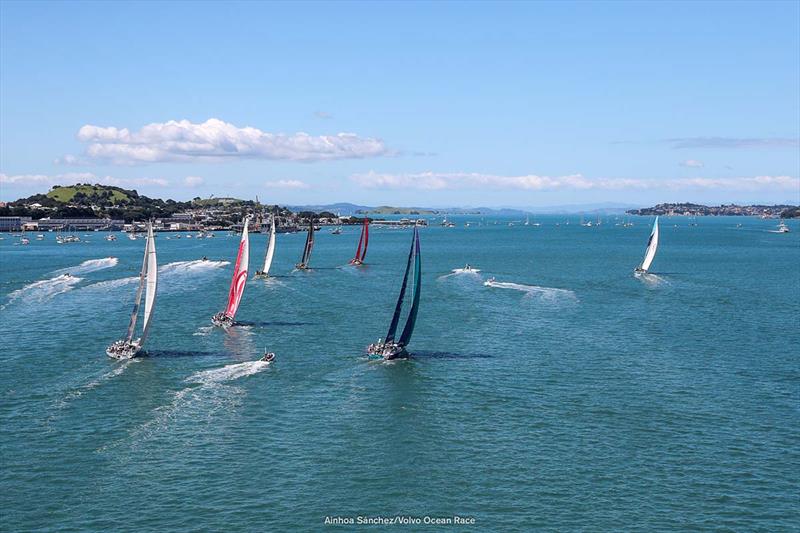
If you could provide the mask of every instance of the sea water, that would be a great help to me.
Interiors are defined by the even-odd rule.
[[[319,231],[309,272],[291,270],[302,254],[305,234],[278,234],[272,279],[249,281],[236,319],[244,324],[225,331],[212,327],[209,318],[224,308],[239,239],[219,231],[214,239],[175,239],[158,233],[159,293],[146,357],[121,363],[105,356],[105,347],[125,334],[145,241],[104,241],[105,233],[91,233],[87,243],[56,245],[54,233],[24,247],[8,234],[0,244],[0,451],[0,523],[5,531],[319,531],[334,519],[404,517],[404,530],[430,531],[434,520],[463,516],[475,522],[455,530],[498,531],[564,530],[683,530],[796,531],[800,520],[797,491],[800,462],[800,226],[791,221],[792,234],[774,234],[775,221],[738,218],[662,218],[660,247],[649,278],[632,275],[644,252],[652,220],[641,216],[628,228],[612,217],[599,227],[580,227],[577,217],[536,217],[541,226],[477,215],[454,217],[455,229],[432,225],[420,231],[423,275],[420,310],[409,361],[377,362],[365,358],[366,345],[385,335],[406,263],[411,231],[373,227],[365,267],[346,266],[356,249],[360,227],[345,227],[341,236]],[[267,235],[251,235],[251,273],[260,267]],[[266,349],[278,355],[272,364],[256,362]],[[468,263],[481,272],[456,271]]]

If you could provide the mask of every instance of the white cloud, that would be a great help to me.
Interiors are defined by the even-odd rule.
[[[315,111],[314,114],[315,117],[321,119],[332,119],[333,115],[327,112],[323,111]]]
[[[710,148],[741,149],[764,148],[793,148],[800,147],[800,139],[796,138],[741,138],[719,137],[690,137],[688,138],[678,138],[666,139],[665,142],[669,143],[676,149]]]
[[[126,128],[106,127],[85,124],[78,132],[77,139],[86,144],[85,154],[87,158],[121,164],[151,163],[156,162],[222,161],[228,158],[252,158],[276,160],[313,161],[375,157],[392,154],[380,139],[364,138],[352,133],[338,133],[334,135],[313,136],[302,132],[292,134],[270,133],[251,127],[238,127],[218,119],[212,118],[203,123],[193,123],[187,120],[152,123],[132,132]],[[70,165],[81,160],[68,154],[59,160]]]
[[[149,185],[153,185],[164,187],[169,185],[168,180],[161,178],[118,178],[110,176],[99,177],[91,173],[68,173],[50,176],[37,174],[9,175],[0,172],[0,183],[12,186],[41,185],[71,185],[77,183],[98,183],[123,187]]]
[[[264,183],[264,187],[270,188],[293,189],[305,189],[309,188],[309,185],[299,180],[279,180],[275,181],[268,181]]]
[[[198,187],[204,183],[204,178],[197,176],[186,176],[183,181],[184,185],[188,187]]]
[[[701,161],[692,159],[688,159],[686,160],[681,162],[680,165],[685,167],[694,168],[702,168],[705,164]]]
[[[507,189],[534,190],[576,190],[687,189],[695,188],[708,189],[762,190],[767,189],[800,190],[800,179],[788,176],[768,176],[724,178],[654,179],[630,178],[587,178],[579,174],[554,177],[533,175],[507,176],[473,173],[444,173],[428,172],[412,174],[383,174],[371,172],[352,175],[350,179],[361,186],[376,189],[404,189],[437,190],[466,189],[488,190]]]

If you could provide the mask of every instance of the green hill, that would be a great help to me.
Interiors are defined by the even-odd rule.
[[[95,200],[106,199],[109,203],[114,204],[125,202],[131,198],[130,192],[120,188],[111,186],[79,184],[71,186],[54,186],[52,190],[47,193],[47,197],[63,203],[68,203],[76,201],[76,195],[78,195],[78,199]]]

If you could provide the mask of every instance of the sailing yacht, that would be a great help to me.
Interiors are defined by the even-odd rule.
[[[649,273],[649,269],[657,251],[659,236],[658,215],[656,217],[648,242],[644,258],[641,264],[633,271],[638,275]]]
[[[133,308],[131,315],[126,337],[115,342],[106,349],[107,356],[118,359],[129,359],[141,353],[143,347],[149,332],[152,321],[156,297],[158,272],[157,271],[157,260],[152,223],[148,223],[147,233],[148,237],[145,246],[145,251]],[[137,340],[133,339],[143,293],[145,301],[144,309],[142,334]]]
[[[226,328],[235,324],[234,319],[242,298],[248,274],[249,260],[249,244],[248,227],[251,216],[249,215],[245,217],[237,258],[231,283],[227,305],[225,310],[214,315],[211,319],[212,323],[216,326]]]
[[[351,265],[363,265],[367,250],[369,239],[369,220],[366,216],[363,223],[362,230],[357,249],[355,256],[350,262]],[[361,248],[363,243],[363,249]]]
[[[409,357],[406,348],[412,336],[419,308],[421,281],[421,261],[418,228],[414,226],[411,246],[400,292],[390,326],[385,338],[367,347],[368,354],[373,357],[381,357],[387,360]],[[395,338],[405,297],[410,273],[413,266],[413,275],[411,301],[411,307],[404,327],[399,338]]]
[[[269,272],[273,258],[276,241],[276,223],[274,213],[271,217],[270,231],[262,270],[257,271],[254,278],[265,278],[269,277]]]
[[[295,267],[300,270],[308,270],[309,268],[310,258],[314,243],[314,235],[315,227],[314,229],[313,219],[310,219],[306,242],[304,248],[303,254],[300,263],[296,264]]]

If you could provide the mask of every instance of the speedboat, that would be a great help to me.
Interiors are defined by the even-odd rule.
[[[782,220],[778,226],[777,232],[780,233],[789,233],[790,231],[789,227]]]
[[[274,361],[276,355],[272,352],[267,352],[265,348],[265,351],[263,357],[259,360],[265,362],[270,362]]]
[[[338,235],[342,233],[341,227],[337,227],[330,233],[333,235]]]
[[[492,277],[490,278],[484,282],[484,286],[492,286],[492,285],[495,281],[495,277]]]

